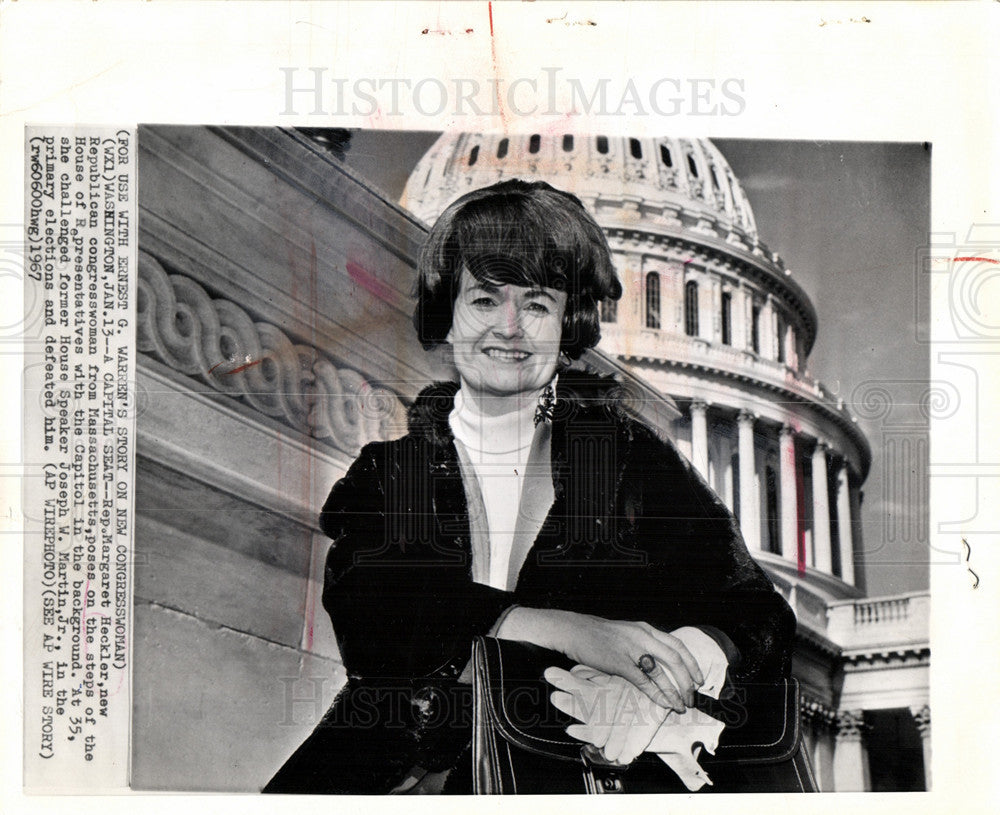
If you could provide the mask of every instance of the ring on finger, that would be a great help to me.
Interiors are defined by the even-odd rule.
[[[648,653],[644,653],[638,658],[637,665],[644,674],[648,675],[654,672],[658,666],[654,657]]]
[[[654,657],[648,653],[644,653],[637,659],[637,666],[647,677],[651,677],[655,674],[663,673],[662,668]],[[680,695],[683,704],[693,704],[693,695],[690,691],[687,695],[677,690]],[[671,688],[674,683],[670,682]]]

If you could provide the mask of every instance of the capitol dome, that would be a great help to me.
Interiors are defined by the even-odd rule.
[[[451,132],[442,134],[411,171],[400,203],[430,225],[453,200],[469,191],[508,179],[542,180],[577,195],[605,232],[624,290],[621,300],[601,304],[601,349],[680,409],[671,431],[675,443],[739,518],[745,540],[782,587],[801,586],[803,578],[825,602],[858,595],[854,562],[860,544],[860,489],[870,466],[870,445],[847,408],[808,373],[808,357],[816,337],[817,319],[813,303],[778,256],[761,241],[749,200],[723,154],[709,139],[620,137],[572,134],[496,134]]]
[[[510,178],[540,179],[585,198],[610,192],[641,198],[647,205],[661,207],[665,220],[682,213],[723,227],[752,243],[758,238],[751,206],[727,160],[709,140],[676,138],[582,137],[569,134],[555,136],[463,134],[443,137],[430,149],[412,174],[400,203],[429,222],[452,200],[463,192]]]

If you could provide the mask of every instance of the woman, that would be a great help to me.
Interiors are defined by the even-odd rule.
[[[421,255],[415,326],[424,346],[451,345],[459,381],[427,388],[411,407],[408,435],[396,441],[369,444],[334,488],[321,513],[321,527],[334,541],[327,560],[323,601],[331,617],[350,680],[316,730],[264,791],[315,792],[470,791],[468,674],[471,641],[478,634],[531,642],[563,653],[595,673],[630,682],[663,710],[684,711],[706,679],[702,669],[707,659],[722,660],[733,679],[764,680],[789,675],[794,618],[786,604],[748,554],[732,515],[672,447],[623,411],[613,382],[567,370],[570,363],[600,340],[598,303],[622,295],[605,237],[578,199],[545,184],[510,181],[464,195],[447,209],[433,227]]]

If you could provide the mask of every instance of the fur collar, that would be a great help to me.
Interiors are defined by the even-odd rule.
[[[611,378],[574,370],[560,372],[556,386],[556,401],[553,417],[553,424],[563,424],[571,417],[579,417],[581,413],[586,413],[593,417],[595,411],[617,424],[626,423],[627,413],[623,397],[624,389],[617,381]],[[455,382],[440,382],[429,386],[420,393],[408,411],[408,430],[413,435],[426,438],[436,445],[452,444],[453,436],[448,420],[454,406],[454,398],[460,386]]]

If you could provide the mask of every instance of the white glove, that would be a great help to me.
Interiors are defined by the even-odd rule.
[[[680,714],[658,706],[636,687],[621,677],[606,674],[578,664],[570,672],[555,667],[547,669],[544,678],[557,688],[551,695],[553,705],[582,723],[568,726],[566,734],[599,747],[608,760],[628,764],[644,751],[654,752],[676,773],[690,790],[696,790],[712,782],[697,762],[702,746],[713,754],[724,724],[692,707]],[[728,664],[722,650],[713,639],[697,628],[685,627],[670,633],[683,641],[698,662],[705,680],[698,692],[717,699],[723,685]]]
[[[551,694],[552,704],[581,723],[568,726],[566,733],[572,737],[588,742],[601,749],[606,759],[624,764],[630,763],[647,748],[666,718],[668,711],[655,703],[634,685],[621,677],[605,674],[583,665],[577,665],[570,672],[555,667],[545,670],[545,679],[558,689]]]

